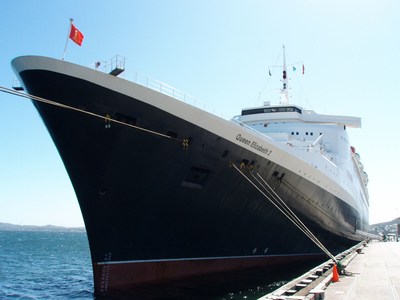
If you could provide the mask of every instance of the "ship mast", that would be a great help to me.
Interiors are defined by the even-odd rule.
[[[280,99],[280,104],[285,104],[283,105],[289,104],[289,94],[288,87],[287,68],[285,54],[285,47],[283,44],[283,68],[282,83],[283,85],[281,90]]]

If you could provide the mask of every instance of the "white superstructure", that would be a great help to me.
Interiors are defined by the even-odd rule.
[[[236,116],[232,120],[254,133],[258,132],[268,139],[270,143],[279,147],[285,154],[287,161],[283,158],[283,165],[296,172],[296,167],[290,166],[288,162],[291,156],[314,168],[313,176],[305,171],[303,175],[335,195],[344,200],[353,207],[360,207],[367,212],[369,206],[367,189],[368,177],[360,160],[360,156],[350,144],[348,135],[347,128],[361,128],[361,119],[357,117],[318,114],[312,110],[306,110],[299,106],[290,104],[289,99],[287,70],[285,54],[283,52],[283,64],[282,85],[279,105],[271,105],[267,101],[263,106],[243,109],[241,116]]]

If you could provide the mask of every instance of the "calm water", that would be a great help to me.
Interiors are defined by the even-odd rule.
[[[86,233],[76,232],[37,232],[15,231],[0,231],[0,299],[94,299],[91,262]],[[220,296],[200,297],[204,299],[227,299],[257,299],[284,284],[287,280],[297,277],[314,265],[299,265],[287,275],[287,270],[274,273],[274,277],[263,275],[248,282],[241,281],[241,286],[235,285],[222,290]]]

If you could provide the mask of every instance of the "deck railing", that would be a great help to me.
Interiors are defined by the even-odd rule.
[[[163,82],[146,75],[136,72],[128,74],[125,69],[125,58],[119,55],[115,55],[114,57],[107,61],[98,61],[91,65],[97,70],[117,76],[122,73],[122,77],[125,79],[164,94],[171,97],[194,106],[198,108],[211,113],[216,114],[215,112],[207,108],[205,103],[202,103],[192,96],[174,87]],[[119,72],[115,72],[115,70],[123,70]],[[223,113],[219,115],[223,118]]]
[[[133,82],[164,94],[174,98],[183,102],[192,104],[196,107],[198,102],[195,97],[189,95],[180,90],[151,77],[135,72]]]

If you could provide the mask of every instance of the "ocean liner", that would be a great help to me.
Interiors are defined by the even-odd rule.
[[[360,118],[344,116],[322,115],[289,103],[286,68],[284,61],[280,104],[242,109],[240,116],[226,120],[188,104],[177,97],[174,90],[161,84],[154,87],[129,81],[115,76],[123,70],[117,67],[110,73],[51,58],[36,56],[21,56],[11,62],[26,94],[32,99],[60,154],[77,196],[87,231],[93,268],[95,296],[106,296],[129,290],[133,292],[156,284],[178,282],[183,285],[193,279],[201,285],[208,276],[228,281],[239,273],[244,274],[278,265],[326,256],[318,244],[335,254],[362,240],[368,224],[368,208],[367,175],[354,148],[349,143],[348,128],[361,126]]]

